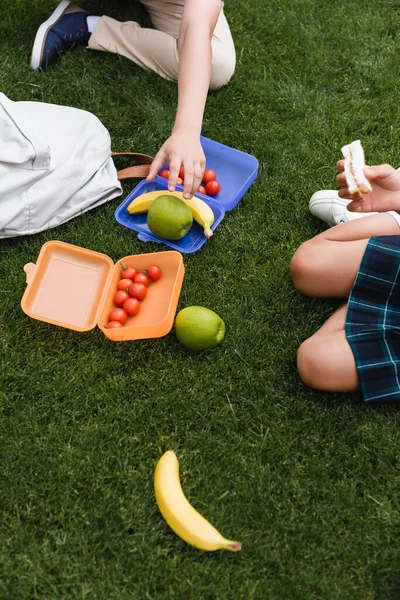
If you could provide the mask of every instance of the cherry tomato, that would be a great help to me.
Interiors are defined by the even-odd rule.
[[[161,268],[157,265],[152,265],[148,267],[147,272],[148,277],[153,281],[157,281],[161,276],[162,272]]]
[[[183,181],[184,177],[184,168],[185,167],[181,166],[179,172],[179,176]]]
[[[177,180],[177,184],[182,185],[183,183],[183,179],[180,177],[178,177]]]
[[[120,290],[115,293],[115,294],[113,299],[114,303],[117,307],[122,307],[125,301],[125,300],[129,298],[129,294],[125,291]]]
[[[219,192],[221,188],[220,184],[216,181],[212,180],[206,184],[206,190],[208,195],[213,196],[214,196],[219,193]]]
[[[132,280],[130,279],[120,279],[117,286],[118,288],[118,290],[122,290],[126,291],[126,290],[132,282]]]
[[[137,270],[136,268],[132,266],[128,266],[127,268],[122,270],[121,273],[121,279],[128,279],[133,280],[133,278],[137,272]]]
[[[149,278],[143,273],[137,273],[134,277],[133,281],[136,283],[141,283],[148,287],[149,283]]]
[[[121,322],[117,321],[110,321],[109,323],[108,321],[107,327],[108,329],[117,328],[123,327],[123,324]]]
[[[198,189],[198,192],[204,194],[206,194],[206,188],[202,185],[200,185]]]
[[[211,181],[215,181],[217,177],[215,171],[211,170],[212,169],[208,169],[204,171],[203,179],[204,183],[207,183]]]
[[[123,308],[126,312],[128,315],[132,316],[137,315],[140,310],[140,301],[135,298],[128,298],[125,302],[123,306]]]
[[[144,299],[147,293],[147,287],[142,283],[132,283],[129,287],[128,292],[131,297],[135,298],[140,301]]]
[[[164,178],[168,179],[169,177],[169,169],[165,169],[161,171],[160,171],[159,175]]]
[[[118,321],[123,325],[124,325],[127,319],[127,314],[124,309],[120,308],[114,308],[109,314],[109,321]]]

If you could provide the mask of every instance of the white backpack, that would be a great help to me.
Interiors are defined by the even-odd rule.
[[[89,112],[73,108],[37,102],[13,102],[0,92],[0,238],[5,238],[36,233],[59,225],[120,195],[122,191],[120,179],[131,177],[142,177],[147,176],[152,157],[135,153],[118,153],[132,157],[145,164],[128,168],[117,173],[112,157],[110,135],[98,118]]]

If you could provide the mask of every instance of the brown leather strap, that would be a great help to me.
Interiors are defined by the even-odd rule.
[[[121,170],[117,172],[118,181],[121,180],[131,178],[138,178],[147,177],[150,169],[150,165],[136,165],[138,166],[129,167]]]
[[[147,177],[149,171],[150,165],[153,161],[153,157],[145,154],[132,152],[112,152],[112,156],[125,156],[130,157],[143,164],[141,164],[120,170],[117,174],[118,180],[133,178]]]

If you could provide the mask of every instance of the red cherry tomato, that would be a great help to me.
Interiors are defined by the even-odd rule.
[[[207,183],[211,181],[215,181],[217,177],[215,171],[211,170],[212,169],[208,169],[204,171],[203,179],[204,183]]]
[[[118,288],[118,290],[122,290],[126,291],[126,290],[132,282],[132,280],[130,279],[120,279],[117,286]]]
[[[137,272],[137,270],[136,268],[132,266],[128,266],[127,268],[122,270],[121,273],[121,277],[119,278],[123,279],[127,278],[128,279],[133,280],[133,278]]]
[[[206,194],[206,188],[202,185],[200,185],[198,189],[198,192],[204,194]]]
[[[135,298],[128,298],[125,302],[123,306],[123,308],[126,312],[128,315],[132,316],[137,315],[140,310],[140,301]]]
[[[125,301],[129,298],[129,294],[125,291],[120,290],[115,293],[115,294],[113,299],[114,303],[117,307],[122,307]]]
[[[157,265],[152,265],[148,267],[147,272],[148,277],[153,281],[156,281],[161,278],[162,272],[161,268]]]
[[[181,166],[179,172],[179,176],[183,181],[184,177],[184,168],[185,167]]]
[[[143,273],[137,273],[134,277],[133,281],[136,283],[141,283],[148,287],[149,283],[149,278]]]
[[[124,309],[120,308],[114,308],[109,314],[109,321],[118,321],[123,325],[124,325],[127,319],[127,314]]]
[[[129,287],[128,292],[131,297],[135,298],[140,301],[144,299],[147,293],[147,287],[142,283],[137,283],[133,282]]]
[[[161,171],[160,171],[159,175],[164,178],[168,179],[169,177],[169,169],[165,169]]]
[[[123,327],[123,324],[121,322],[117,321],[110,321],[109,323],[108,321],[107,327],[108,329],[117,328]]]
[[[206,191],[208,195],[213,196],[214,196],[219,193],[219,192],[221,188],[220,184],[216,181],[212,180],[206,184]]]
[[[183,183],[183,179],[180,177],[178,177],[177,180],[177,184],[182,185]]]

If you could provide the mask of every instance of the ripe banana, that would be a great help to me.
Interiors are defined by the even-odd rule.
[[[154,200],[161,195],[166,195],[171,194],[185,202],[190,209],[194,220],[203,228],[205,237],[206,236],[208,240],[213,234],[211,227],[214,222],[214,214],[210,206],[196,196],[190,199],[185,199],[181,192],[156,191],[143,194],[134,199],[129,205],[127,209],[130,214],[142,213],[148,211],[153,201]]]
[[[194,196],[190,199],[183,199],[187,205],[190,209],[194,220],[202,227],[203,227],[204,233],[207,239],[211,238],[213,234],[211,227],[214,222],[214,214],[210,206],[198,197]]]
[[[179,475],[179,463],[174,451],[167,451],[159,460],[155,469],[154,482],[156,499],[160,510],[164,518],[173,531],[186,542],[199,549],[210,551],[224,549],[237,552],[241,549],[241,543],[225,539],[209,522],[196,511],[186,498],[182,490]]]
[[[130,214],[142,213],[148,211],[154,199],[163,194],[159,191],[147,192],[149,193],[142,194],[134,199],[129,205],[127,209]],[[170,192],[165,192],[166,195]]]

